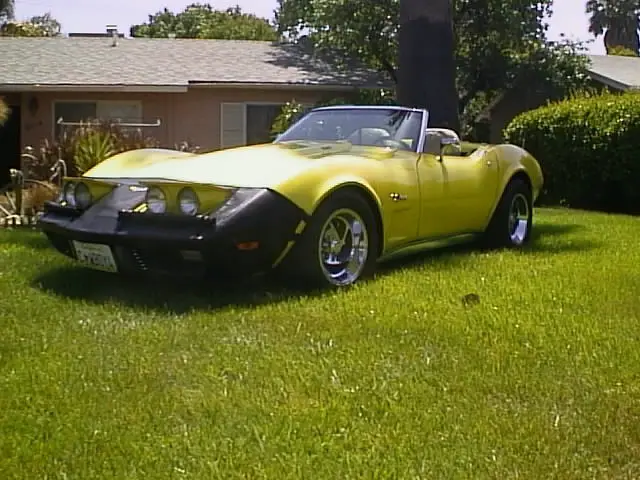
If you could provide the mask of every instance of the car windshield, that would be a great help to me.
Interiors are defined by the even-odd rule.
[[[354,145],[389,147],[412,151],[416,151],[422,123],[422,113],[417,111],[387,108],[337,108],[311,111],[281,135],[275,142],[279,143],[293,141],[311,141],[324,142],[347,141]]]

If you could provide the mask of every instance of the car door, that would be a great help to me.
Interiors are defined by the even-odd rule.
[[[444,229],[450,234],[477,232],[481,231],[485,227],[497,194],[498,184],[498,165],[496,153],[479,150],[467,156],[461,154],[455,155],[443,155],[441,163],[443,179],[443,202],[441,208]]]
[[[413,152],[397,151],[392,157],[380,164],[380,180],[376,189],[381,199],[385,223],[385,242],[387,249],[392,250],[415,241],[418,237],[419,229],[419,220],[421,212],[420,189],[417,178],[416,167],[418,163],[419,155]]]
[[[418,160],[416,169],[420,200],[420,209],[418,235],[420,239],[438,238],[447,235],[449,231],[448,221],[445,217],[446,213],[443,208],[445,197],[445,181],[443,165],[434,154],[425,152],[421,154]]]

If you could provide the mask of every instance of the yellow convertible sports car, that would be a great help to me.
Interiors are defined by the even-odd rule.
[[[67,178],[59,199],[47,204],[39,223],[55,249],[87,266],[111,272],[181,275],[246,275],[277,270],[299,281],[318,286],[346,286],[372,274],[377,263],[449,239],[480,237],[487,244],[498,247],[521,247],[531,236],[533,204],[543,186],[543,176],[538,163],[528,152],[516,146],[462,143],[454,131],[428,127],[429,114],[426,110],[386,106],[332,106],[311,110],[272,143],[197,154],[161,149],[139,149],[115,155],[78,178]]]

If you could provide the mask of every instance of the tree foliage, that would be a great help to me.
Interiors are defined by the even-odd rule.
[[[515,83],[516,79],[531,75],[531,81],[541,81],[567,92],[586,85],[586,60],[577,55],[582,46],[566,41],[559,43],[549,42],[546,37],[547,25],[544,17],[551,13],[551,0],[459,0],[454,3],[454,28],[456,40],[457,85],[460,97],[459,107],[467,121],[474,116],[470,108],[478,109],[479,100],[486,104],[494,95]],[[387,72],[390,78],[397,82],[397,59],[399,19],[399,0],[283,0],[279,0],[275,18],[280,32],[294,40],[306,34],[318,48],[330,48],[343,54],[361,59],[370,66]],[[439,45],[429,45],[424,48],[439,48]]]
[[[603,36],[604,44],[609,54],[615,47],[622,47],[637,53],[640,49],[640,39],[638,34],[640,7],[637,0],[588,0],[586,4],[586,12],[589,16],[589,32],[596,37]]]
[[[42,15],[35,16],[24,22],[16,21],[8,21],[0,26],[0,36],[38,37],[52,37],[60,35],[61,31],[61,25],[56,19],[52,17],[51,13],[46,13]]]
[[[273,41],[278,39],[278,33],[274,26],[270,24],[268,20],[243,12],[239,6],[222,11],[214,9],[210,4],[193,3],[185,8],[182,12],[174,13],[166,8],[150,16],[147,23],[131,26],[130,33],[132,37],[161,37],[165,38],[172,34],[179,38],[224,39],[231,40],[250,40]]]

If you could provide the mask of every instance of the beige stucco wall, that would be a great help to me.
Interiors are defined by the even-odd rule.
[[[145,133],[155,137],[165,146],[171,146],[185,140],[200,146],[203,151],[220,148],[220,104],[224,102],[252,102],[283,103],[294,99],[303,103],[313,103],[321,99],[339,96],[336,92],[279,89],[269,90],[225,88],[193,88],[187,93],[78,93],[65,92],[22,93],[22,128],[21,143],[23,147],[29,145],[37,148],[43,140],[53,138],[54,125],[53,106],[55,101],[84,100],[97,100],[110,101],[125,100],[142,102],[143,122],[152,124],[157,119],[161,119],[161,127],[145,128]],[[37,100],[38,108],[34,115],[28,108],[34,96]]]

